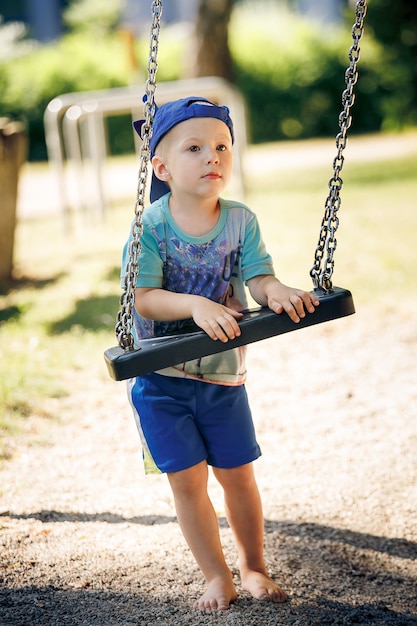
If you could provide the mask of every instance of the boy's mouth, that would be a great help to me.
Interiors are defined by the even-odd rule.
[[[222,178],[221,177],[221,175],[217,172],[211,171],[204,175],[203,178],[209,179],[213,179],[213,180]]]

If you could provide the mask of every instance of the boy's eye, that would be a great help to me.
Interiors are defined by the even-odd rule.
[[[221,144],[217,146],[216,150],[219,151],[225,151],[227,149],[225,145],[223,144]]]
[[[195,152],[199,151],[199,146],[195,145],[193,145],[189,147],[189,151],[191,152]]]

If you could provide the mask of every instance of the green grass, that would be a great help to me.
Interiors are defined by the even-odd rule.
[[[417,146],[414,156],[361,163],[347,163],[342,173],[341,207],[338,213],[340,221],[337,237],[333,283],[355,291],[355,299],[360,305],[405,308],[406,302],[417,298],[417,278],[415,270],[417,259],[416,233],[417,227]],[[260,219],[268,246],[274,258],[278,274],[286,281],[308,287],[310,269],[312,265],[328,190],[328,181],[333,173],[330,165],[319,167],[312,166],[301,172],[292,170],[252,179],[248,201],[255,209]]]
[[[62,402],[79,386],[80,378],[101,376],[108,381],[102,354],[105,348],[115,344],[114,327],[119,298],[118,279],[122,233],[130,223],[124,219],[124,228],[120,226],[118,238],[114,219],[121,211],[116,211],[107,224],[76,239],[67,238],[63,235],[61,221],[53,218],[25,221],[19,225],[16,235],[16,273],[18,277],[7,293],[0,297],[0,436],[0,457],[8,457],[7,437],[16,432],[17,425],[24,429],[28,417],[60,419]]]
[[[0,298],[0,457],[10,456],[8,445],[12,437],[32,425],[60,419],[66,402],[70,402],[75,390],[88,392],[88,380],[94,381],[105,393],[106,385],[111,384],[103,360],[103,349],[115,344],[114,327],[120,292],[118,278],[121,249],[128,232],[133,210],[133,201],[113,208],[104,224],[86,227],[84,233],[71,237],[63,235],[61,220],[56,217],[21,221],[16,232],[16,281]],[[352,290],[357,310],[370,309],[376,316],[387,310],[413,313],[417,303],[416,275],[417,259],[416,235],[417,231],[417,146],[414,155],[400,158],[379,158],[377,162],[347,163],[343,172],[342,202],[334,278],[334,284]],[[271,171],[266,175],[249,175],[247,202],[258,214],[266,242],[274,258],[277,272],[284,282],[311,289],[309,273],[319,232],[332,164],[320,166],[311,163],[301,168]],[[260,146],[256,148],[259,155],[271,148]],[[132,180],[132,197],[136,187]]]

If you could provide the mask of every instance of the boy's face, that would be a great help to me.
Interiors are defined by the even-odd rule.
[[[172,192],[179,197],[183,194],[196,196],[203,199],[219,196],[230,180],[232,172],[232,141],[229,129],[225,123],[215,118],[191,118],[173,127],[161,141],[152,160],[155,176],[167,182]]]

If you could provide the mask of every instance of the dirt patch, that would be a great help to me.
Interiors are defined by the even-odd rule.
[[[375,315],[370,309],[348,318],[251,345],[248,387],[263,456],[255,465],[264,503],[266,558],[271,573],[291,595],[288,604],[276,606],[258,604],[241,591],[237,604],[222,615],[204,615],[190,609],[193,599],[203,591],[203,580],[183,540],[176,519],[171,495],[164,477],[143,477],[138,438],[122,384],[107,379],[101,355],[97,355],[97,371],[74,374],[74,393],[67,399],[52,400],[58,421],[43,427],[35,444],[33,435],[14,442],[16,454],[1,470],[0,524],[2,549],[0,603],[0,626],[58,626],[179,625],[217,624],[234,625],[417,624],[417,529],[414,518],[417,507],[417,389],[416,380],[417,330],[415,316],[388,312]],[[237,580],[236,555],[230,530],[225,521],[220,491],[212,481],[211,490],[218,514],[226,555]]]

